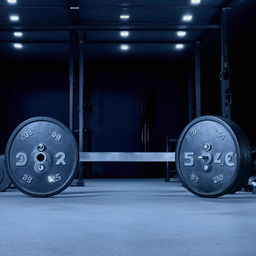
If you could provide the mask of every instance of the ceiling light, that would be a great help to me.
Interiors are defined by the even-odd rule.
[[[121,37],[128,37],[129,35],[129,31],[121,31],[120,34]]]
[[[17,15],[10,15],[9,17],[10,21],[16,22],[19,21],[19,16]]]
[[[182,19],[183,21],[187,22],[192,21],[193,16],[191,14],[187,14],[183,16]]]
[[[196,5],[201,3],[201,0],[191,0],[191,4]]]
[[[123,20],[127,20],[131,17],[127,14],[122,14],[121,16],[120,14],[120,19]]]
[[[7,0],[8,4],[16,4],[17,2],[17,0]]]
[[[177,36],[182,37],[186,36],[186,31],[177,31]]]
[[[78,6],[70,6],[70,10],[79,10],[81,8]]]
[[[180,50],[184,48],[184,44],[176,44],[175,47],[175,49]]]
[[[22,37],[23,35],[23,33],[21,32],[15,32],[12,34],[16,37]]]
[[[23,47],[24,46],[20,43],[15,43],[13,44],[14,48],[18,49],[22,49]]]
[[[125,44],[122,44],[120,47],[120,48],[122,51],[126,51],[129,50],[129,45]]]

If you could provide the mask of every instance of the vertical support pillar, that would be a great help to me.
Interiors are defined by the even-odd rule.
[[[73,133],[74,129],[74,54],[75,48],[74,33],[72,30],[70,33],[70,39],[69,60],[69,128],[72,133]]]
[[[82,33],[79,33],[79,152],[84,152],[84,43]],[[77,185],[80,186],[84,186],[84,178],[83,180],[84,172],[84,168],[83,163],[80,162],[78,177],[78,181]]]
[[[188,70],[188,119],[189,123],[194,117],[194,85],[192,71],[189,65]]]
[[[232,96],[230,82],[230,66],[229,62],[228,43],[228,16],[231,9],[231,8],[227,7],[222,9],[222,19],[221,40],[221,71],[220,75],[221,87],[221,100],[222,112],[222,116],[226,118],[231,119],[231,114]]]
[[[195,45],[195,92],[196,110],[196,117],[202,116],[201,115],[201,68],[200,43],[198,40]]]

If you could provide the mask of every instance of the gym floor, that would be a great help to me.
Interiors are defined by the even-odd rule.
[[[180,255],[201,255],[214,256],[218,255],[233,256],[255,256],[256,252],[255,236],[256,232],[256,195],[246,192],[239,192],[214,199],[199,198],[190,193],[177,182],[166,183],[161,179],[93,179],[86,181],[86,187],[70,187],[55,197],[42,199],[32,198],[25,195],[14,189],[0,194],[1,203],[0,216],[0,255],[8,256],[13,255],[39,256],[58,255],[123,256]]]

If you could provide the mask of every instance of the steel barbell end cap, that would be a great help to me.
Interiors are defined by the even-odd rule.
[[[198,159],[208,160],[209,158],[209,156],[203,155],[202,156],[198,156]]]

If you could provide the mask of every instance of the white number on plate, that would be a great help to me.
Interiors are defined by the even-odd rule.
[[[61,140],[62,136],[58,133],[55,131],[54,131],[51,136],[56,140],[59,142]]]
[[[21,138],[20,136],[21,140],[24,140],[33,135],[33,133],[31,129],[27,129],[27,130],[21,133]]]
[[[16,165],[17,166],[25,166],[27,163],[27,155],[23,152],[18,152],[16,155],[16,160],[17,158]]]
[[[61,152],[57,152],[59,153],[56,153],[55,158],[57,158],[56,163],[54,164],[58,165],[63,164],[61,165],[66,165],[65,158],[65,153]]]

